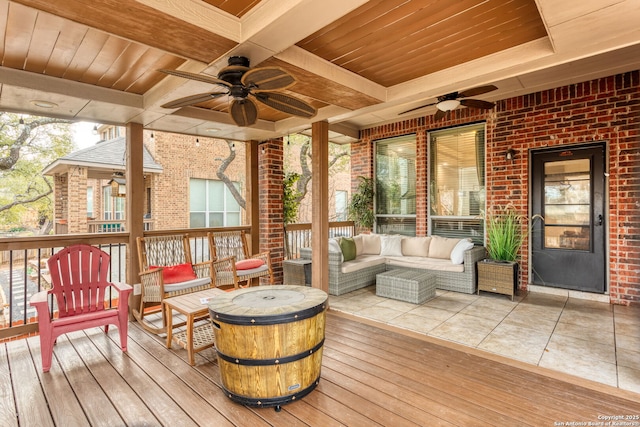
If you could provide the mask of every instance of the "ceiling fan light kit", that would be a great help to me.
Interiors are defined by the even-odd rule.
[[[228,95],[230,100],[229,113],[235,124],[242,127],[251,126],[257,122],[259,113],[257,105],[253,99],[269,107],[287,114],[308,118],[315,116],[317,111],[312,105],[300,99],[278,91],[289,88],[296,83],[295,78],[287,72],[277,67],[267,67],[249,68],[249,59],[241,56],[231,56],[228,61],[228,65],[222,69],[216,77],[176,70],[162,69],[158,71],[171,75],[220,86],[225,91],[196,94],[177,99],[162,105],[163,108],[179,108],[197,104]]]
[[[436,106],[439,110],[444,111],[449,111],[453,110],[459,106],[460,105],[460,101],[456,99],[448,99],[450,100],[445,100],[437,103]]]

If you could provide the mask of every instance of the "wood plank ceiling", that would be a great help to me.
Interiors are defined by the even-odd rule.
[[[248,56],[254,66],[277,66],[291,73],[299,81],[285,93],[306,100],[320,111],[316,119],[349,125],[355,131],[377,120],[381,122],[397,116],[397,111],[454,90],[488,84],[570,61],[571,49],[560,50],[565,33],[574,38],[585,29],[560,28],[606,6],[572,5],[562,12],[562,21],[553,18],[559,11],[549,6],[552,0],[347,0],[324,2],[320,0],[186,0],[178,2],[158,2],[154,0],[95,0],[88,2],[61,0],[0,0],[0,109],[66,116],[76,120],[142,122],[147,128],[199,134],[206,128],[218,127],[225,136],[239,139],[268,137],[310,127],[310,120],[295,118],[261,105],[259,109],[259,123],[250,129],[238,129],[228,118],[229,96],[175,110],[162,109],[160,105],[183,96],[220,90],[214,86],[159,74],[159,68],[179,69],[216,75],[231,55]],[[65,107],[54,111],[33,110],[28,101],[38,96]],[[618,23],[624,13],[621,32],[633,16],[628,1],[616,2]],[[600,45],[597,54],[639,44],[636,35],[634,39],[611,42],[607,51]],[[588,57],[589,41],[574,49],[576,56]],[[504,97],[515,90],[513,82],[505,81],[501,88]],[[621,54],[622,67],[630,67],[630,54]]]

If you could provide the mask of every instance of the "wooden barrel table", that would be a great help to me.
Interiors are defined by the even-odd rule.
[[[325,313],[327,305],[327,294],[319,289],[305,286],[276,285],[272,286],[261,286],[235,290],[219,296],[212,300],[209,306],[215,337],[215,342],[223,387],[228,397],[237,402],[248,406],[275,407],[279,411],[281,405],[298,400],[312,391],[319,383],[325,330]]]

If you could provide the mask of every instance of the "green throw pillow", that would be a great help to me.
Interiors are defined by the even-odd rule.
[[[356,259],[356,246],[355,241],[351,238],[341,238],[339,243],[343,256],[343,261],[348,261]]]

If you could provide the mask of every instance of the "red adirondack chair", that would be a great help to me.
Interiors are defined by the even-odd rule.
[[[127,350],[128,311],[128,299],[133,287],[127,284],[107,282],[110,256],[98,248],[83,243],[64,248],[48,259],[48,264],[52,282],[52,290],[39,292],[31,297],[30,304],[36,308],[38,315],[43,372],[48,372],[51,366],[54,345],[58,336],[65,333],[104,325],[106,334],[110,323],[118,327],[122,352]],[[118,307],[113,309],[105,309],[105,299],[108,286],[118,290]],[[50,310],[49,294],[53,295],[54,311],[57,305],[58,315],[55,319]]]

